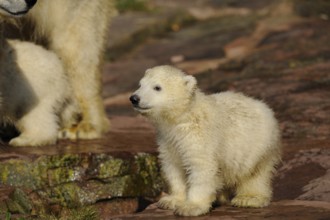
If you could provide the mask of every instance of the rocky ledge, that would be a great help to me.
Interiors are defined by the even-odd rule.
[[[153,130],[149,127],[144,127],[142,119],[135,120],[136,126],[125,127],[125,123],[134,123],[124,117],[113,119],[112,130],[101,140],[77,142],[61,141],[57,145],[34,148],[15,148],[4,145],[0,147],[1,154],[0,159],[0,212],[3,217],[6,213],[17,214],[31,218],[35,216],[41,217],[51,215],[62,215],[67,210],[79,210],[87,207],[102,215],[107,216],[124,213],[134,213],[148,204],[148,198],[154,198],[159,195],[163,187],[158,165]]]

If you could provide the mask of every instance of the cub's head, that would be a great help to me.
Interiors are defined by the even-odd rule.
[[[37,1],[38,0],[0,0],[0,16],[6,16],[17,17],[25,14],[34,6]]]
[[[171,66],[158,66],[147,70],[144,76],[140,81],[138,90],[136,90],[130,98],[131,103],[136,110],[143,114],[156,113],[172,111],[176,111],[176,109],[181,109],[190,102],[195,92],[197,87],[196,83],[196,79],[192,76],[184,74],[181,70]]]

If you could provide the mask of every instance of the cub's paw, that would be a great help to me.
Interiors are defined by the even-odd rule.
[[[183,203],[183,199],[181,199],[177,197],[171,195],[168,195],[164,196],[158,201],[157,206],[162,209],[167,209],[174,210],[177,205],[181,203]]]
[[[268,206],[270,202],[270,198],[268,197],[258,195],[250,196],[238,195],[231,200],[231,204],[232,206],[241,207],[259,208],[263,207]]]
[[[33,146],[31,147],[38,146],[53,144],[56,142],[56,137],[45,139],[46,138],[39,139],[41,138],[34,138],[26,136],[24,136],[20,135],[20,136],[13,139],[9,142],[9,145],[16,147],[26,147]]]
[[[205,203],[198,203],[188,202],[184,202],[183,204],[177,205],[174,211],[175,214],[181,216],[198,216],[203,215],[209,212],[211,208],[211,204]]]

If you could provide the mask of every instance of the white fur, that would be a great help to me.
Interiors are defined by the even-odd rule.
[[[106,42],[110,18],[114,15],[114,0],[39,0],[27,14],[21,18],[23,22],[17,22],[16,26],[25,30],[19,32],[24,34],[26,31],[31,36],[24,36],[24,39],[31,39],[37,42],[44,42],[48,49],[56,53],[62,61],[67,75],[76,98],[82,111],[82,119],[76,130],[79,138],[88,139],[100,137],[105,132],[109,130],[109,123],[104,110],[103,102],[101,92],[101,66],[103,58],[103,52],[106,47]],[[25,2],[24,0],[0,0],[0,6],[5,4],[10,5],[11,9],[19,10]],[[32,29],[26,30],[29,27],[35,27]],[[24,25],[27,23],[32,23],[32,25]]]
[[[199,91],[194,77],[185,75],[182,71],[170,66],[159,66],[148,70],[140,82],[140,87],[134,94],[140,98],[140,103],[134,107],[155,124],[158,134],[159,156],[164,174],[169,186],[170,194],[160,199],[159,206],[166,209],[174,209],[176,214],[186,216],[197,216],[209,212],[218,192],[222,202],[229,200],[233,206],[244,207],[263,207],[269,204],[272,194],[271,179],[273,175],[274,167],[280,159],[280,134],[277,122],[271,109],[263,102],[247,97],[240,93],[226,92],[210,95],[206,95]],[[155,86],[161,87],[161,91],[156,91]]]
[[[19,136],[11,140],[9,144],[15,146],[37,146],[55,143],[60,127],[73,126],[76,122],[78,111],[78,107],[76,103],[69,83],[61,62],[55,53],[48,51],[41,47],[28,42],[24,42],[15,40],[7,41],[1,37],[0,42],[0,123],[7,123],[14,124],[20,132]],[[4,19],[0,16],[0,23]]]

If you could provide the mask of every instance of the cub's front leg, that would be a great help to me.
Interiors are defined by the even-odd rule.
[[[209,212],[212,206],[213,201],[216,199],[216,193],[217,189],[221,187],[221,182],[217,176],[217,163],[213,153],[205,149],[203,145],[198,145],[194,144],[189,146],[188,150],[184,152],[183,159],[185,167],[188,173],[187,180],[189,184],[189,188],[187,190],[187,197],[186,201],[176,206],[175,213],[182,216],[197,216],[205,214]]]
[[[175,152],[175,148],[170,146],[161,145],[159,149],[160,152],[159,156],[161,163],[161,168],[164,175],[166,181],[169,187],[169,195],[164,196],[160,199],[158,203],[158,207],[164,209],[169,209],[173,210],[179,205],[183,203],[186,199],[186,182],[185,173],[182,164],[181,160],[177,152]]]

